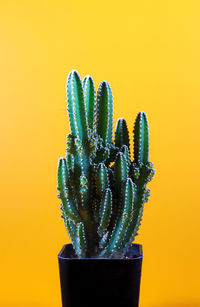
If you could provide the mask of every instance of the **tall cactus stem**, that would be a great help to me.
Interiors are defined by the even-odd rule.
[[[143,112],[139,112],[136,118],[134,129],[134,159],[136,163],[143,163],[148,162],[149,152],[149,139],[148,122],[146,114]]]
[[[68,184],[68,173],[66,161],[63,157],[62,159],[59,160],[58,171],[58,189],[60,192],[60,197],[62,201],[62,208],[69,218],[75,222],[80,222],[80,217],[75,205],[73,202],[73,200],[69,190]]]
[[[106,189],[105,194],[102,200],[100,211],[100,218],[101,216],[100,223],[98,229],[98,234],[101,236],[106,233],[108,228],[111,217],[112,211],[112,193],[110,189],[108,189],[110,188]]]
[[[103,252],[102,251],[101,256],[106,256],[110,254],[114,256],[115,252],[117,256],[118,252],[119,254],[118,250],[120,247],[126,234],[127,229],[128,225],[132,222],[134,209],[134,185],[131,179],[129,177],[126,182],[126,184],[124,188],[124,196],[123,207],[121,216],[112,233],[109,241],[107,246]]]
[[[130,145],[129,134],[126,122],[124,118],[119,118],[116,125],[115,136],[115,145],[120,148],[124,145],[126,145],[130,151]]]
[[[88,128],[86,114],[86,110],[83,93],[82,82],[79,75],[77,71],[74,70],[69,74],[67,82],[67,93],[68,111],[71,129],[72,134],[74,137],[78,137],[81,140],[86,140],[88,137]]]
[[[94,127],[94,120],[95,96],[95,89],[94,82],[91,76],[85,76],[83,80],[83,90],[85,103],[86,109],[86,114],[87,118],[88,126],[93,133]]]
[[[103,142],[104,145],[112,142],[112,136],[113,116],[113,98],[111,89],[109,83],[106,81],[102,81],[99,86],[97,93],[97,100],[96,121],[96,131],[98,135],[102,138]]]

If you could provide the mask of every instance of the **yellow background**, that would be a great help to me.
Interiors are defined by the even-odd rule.
[[[114,126],[118,117],[125,117],[131,130],[136,113],[141,110],[147,112],[150,125],[151,141],[150,159],[154,164],[157,171],[155,179],[150,185],[152,195],[146,207],[142,226],[137,241],[144,245],[144,258],[141,291],[141,307],[195,307],[200,306],[199,278],[200,274],[199,219],[200,214],[199,161],[200,140],[199,136],[200,128],[199,120],[200,102],[200,1],[171,1],[140,0],[120,1],[109,0],[95,1],[43,1],[0,0],[0,30],[1,34],[0,57],[0,95],[1,109],[0,132],[1,145],[0,154],[1,191],[0,216],[0,307],[61,307],[57,258],[57,254],[64,243],[69,242],[59,210],[59,201],[56,197],[56,171],[58,158],[65,155],[66,135],[69,131],[65,100],[65,84],[67,75],[71,69],[78,69],[81,75],[92,74],[96,85],[104,78],[111,83],[114,96]]]

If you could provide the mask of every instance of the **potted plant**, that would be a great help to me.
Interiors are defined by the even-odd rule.
[[[67,137],[67,151],[66,158],[60,158],[58,165],[58,187],[63,219],[72,243],[64,246],[58,256],[59,264],[63,307],[97,306],[134,307],[138,306],[142,258],[142,245],[132,244],[139,228],[142,218],[144,203],[148,201],[150,191],[146,187],[147,183],[151,180],[155,172],[152,164],[149,160],[149,138],[147,117],[145,113],[141,112],[137,115],[134,127],[134,161],[130,161],[130,153],[129,134],[125,120],[121,118],[117,121],[115,136],[113,142],[113,99],[109,82],[101,81],[96,96],[93,79],[88,75],[82,81],[77,71],[73,70],[69,74],[67,82],[67,93],[68,111],[71,133]]]

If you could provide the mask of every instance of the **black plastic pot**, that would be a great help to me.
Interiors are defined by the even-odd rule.
[[[88,258],[82,259],[72,258],[75,254],[71,244],[68,244],[63,247],[58,256],[59,264],[62,299],[62,306],[67,307],[138,307],[142,261],[143,255],[142,250],[142,246],[137,244],[132,244],[126,256],[126,259],[102,259]]]

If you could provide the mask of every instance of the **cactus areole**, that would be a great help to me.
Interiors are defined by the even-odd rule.
[[[67,107],[71,132],[67,137],[67,149],[66,158],[59,158],[57,175],[59,196],[61,200],[62,217],[71,240],[76,258],[95,258],[102,259],[115,258],[119,259],[125,256],[136,236],[142,219],[144,205],[148,200],[150,193],[146,186],[153,177],[155,171],[152,164],[149,160],[149,136],[147,116],[144,112],[139,112],[136,118],[133,130],[134,156],[133,162],[130,158],[130,142],[129,133],[125,119],[121,118],[117,121],[115,133],[113,137],[113,97],[110,85],[107,81],[101,81],[96,94],[93,80],[91,76],[86,76],[82,81],[77,71],[73,70],[69,74],[66,87],[67,97]]]

